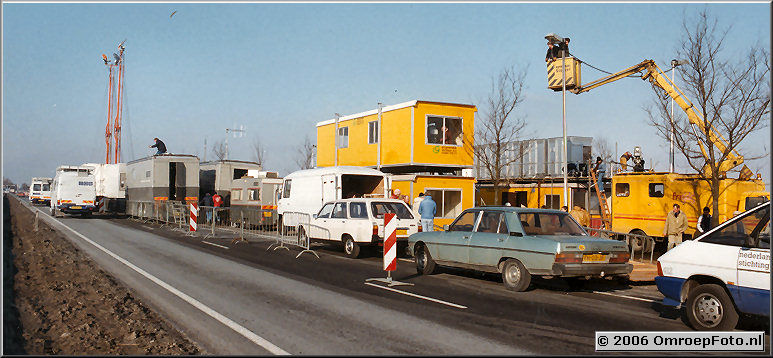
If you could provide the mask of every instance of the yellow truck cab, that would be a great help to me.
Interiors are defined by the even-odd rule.
[[[704,206],[713,209],[710,200],[710,187],[696,175],[658,172],[620,172],[612,176],[612,194],[611,198],[612,230],[618,232],[645,234],[659,241],[663,239],[663,230],[667,213],[672,210],[674,204],[678,204],[687,217],[689,227],[685,233],[694,238],[698,219]],[[723,179],[720,186],[719,212],[711,214],[721,223],[733,217],[736,211],[742,212],[769,199],[770,195],[765,189],[764,183],[760,180]]]

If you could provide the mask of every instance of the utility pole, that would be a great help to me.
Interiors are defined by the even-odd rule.
[[[381,145],[382,113],[382,109],[383,105],[380,101],[378,104],[378,116],[377,127],[378,125],[377,132],[377,169],[380,170],[381,168]]]
[[[339,140],[340,142],[339,133],[339,124],[340,116],[342,116],[338,113],[335,113],[335,123],[334,144],[334,166],[338,166],[338,158]]]

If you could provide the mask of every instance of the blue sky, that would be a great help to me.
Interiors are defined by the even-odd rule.
[[[252,160],[249,143],[257,136],[266,145],[266,169],[286,174],[296,169],[293,152],[307,134],[314,141],[316,122],[332,118],[334,113],[349,114],[376,108],[378,101],[388,105],[416,99],[481,105],[489,89],[491,77],[507,65],[528,68],[526,99],[518,114],[526,116],[530,131],[539,138],[561,136],[561,95],[546,89],[544,35],[553,32],[572,38],[572,52],[585,61],[608,71],[617,71],[651,58],[665,69],[677,50],[683,17],[693,17],[705,7],[724,26],[733,25],[725,49],[730,56],[741,55],[753,45],[770,49],[770,4],[760,4],[354,4],[3,4],[3,175],[18,183],[29,181],[31,176],[52,176],[57,165],[103,161],[108,74],[100,55],[113,53],[120,41],[126,39],[126,112],[123,124],[123,158],[130,160],[153,154],[147,147],[157,135],[165,141],[170,152],[203,155],[205,137],[209,145],[225,136],[225,128],[243,124],[247,130],[246,138],[230,138],[231,159]],[[643,108],[653,100],[651,87],[637,79],[625,79],[582,95],[567,97],[568,135],[604,137],[622,153],[640,144],[646,160],[660,170],[668,170],[667,143],[656,137]],[[748,155],[769,153],[770,131],[766,129],[742,145]],[[769,183],[771,175],[768,158],[746,163]],[[584,83],[603,74],[583,67]],[[688,170],[682,161],[677,159],[677,169]]]

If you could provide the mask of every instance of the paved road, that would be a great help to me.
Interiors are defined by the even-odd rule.
[[[314,248],[321,258],[308,254],[295,258],[299,250],[265,250],[271,242],[258,240],[233,244],[229,238],[192,238],[154,224],[143,224],[128,219],[72,218],[55,219],[40,215],[66,233],[68,238],[93,257],[106,270],[133,289],[142,299],[161,313],[211,354],[443,354],[594,354],[594,331],[688,331],[676,311],[660,304],[661,296],[653,286],[620,286],[608,281],[595,282],[581,290],[570,290],[562,280],[536,280],[533,290],[520,293],[505,290],[497,276],[447,269],[436,275],[416,276],[414,266],[405,258],[400,259],[394,278],[415,285],[387,288],[381,283],[364,283],[367,278],[384,277],[378,252],[358,261],[345,258],[337,247],[326,245]]]

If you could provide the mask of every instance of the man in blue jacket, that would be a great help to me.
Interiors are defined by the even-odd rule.
[[[418,212],[421,218],[422,230],[424,232],[434,231],[434,219],[436,212],[436,204],[430,194],[426,194],[420,204]]]

